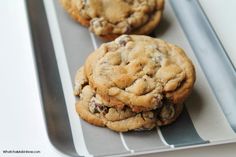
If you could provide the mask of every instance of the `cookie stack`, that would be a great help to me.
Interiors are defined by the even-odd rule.
[[[154,30],[160,21],[162,14],[164,6],[164,0],[60,0],[65,9],[74,19],[90,29],[94,34],[107,40],[111,40],[123,34],[148,34]]]
[[[140,35],[122,35],[113,41],[102,45],[92,53],[90,54],[85,63],[77,72],[75,80],[75,95],[80,96],[76,105],[76,109],[81,118],[94,125],[107,127],[115,131],[122,132],[133,130],[148,130],[158,126],[169,124],[176,120],[182,110],[184,101],[190,93],[193,87],[195,80],[195,72],[193,64],[181,48],[166,42],[162,40]]]

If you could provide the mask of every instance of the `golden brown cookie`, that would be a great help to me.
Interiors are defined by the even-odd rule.
[[[88,85],[88,81],[85,75],[83,66],[77,72],[75,79],[75,93],[79,98],[76,104],[76,110],[81,118],[85,120],[91,124],[99,126],[107,127],[115,131],[122,132],[133,130],[139,131],[144,130],[149,130],[157,126],[165,125],[170,123],[174,121],[178,116],[181,112],[182,108],[182,104],[176,105],[172,104],[168,102],[163,102],[161,107],[155,110],[140,112],[142,113],[136,113],[131,110],[132,109],[127,106],[121,109],[114,108],[104,103],[105,101]]]
[[[132,112],[130,108],[117,109],[110,107],[108,107],[103,104],[97,99],[96,94],[88,84],[82,89],[79,100],[76,105],[76,110],[80,117],[91,124],[98,126],[105,126],[115,131],[120,132],[124,132],[134,130],[140,131],[143,130],[149,130],[157,126],[167,125],[175,120],[181,112],[182,108],[177,109],[175,109],[173,105],[164,105],[160,108],[155,110],[150,111],[146,111],[138,113]],[[182,105],[177,106],[182,107]]]
[[[157,26],[160,21],[164,7],[164,0],[104,0],[60,0],[65,9],[75,20],[80,22],[83,25],[87,27],[93,32],[97,35],[105,39],[110,40],[114,39],[119,36],[123,34],[148,34]]]
[[[86,85],[82,90],[79,100],[76,105],[76,110],[80,116],[81,118],[94,125],[101,126],[106,126],[111,129],[115,131],[122,132],[143,128],[144,129],[151,129],[156,126],[156,120],[153,113],[151,111],[143,113],[138,113],[138,114],[133,112],[129,109],[119,110],[105,106],[98,100],[97,101],[96,95],[89,85]]]
[[[150,37],[138,35],[122,35],[114,41],[104,44],[88,57],[85,64],[85,72],[90,85],[95,91],[98,94],[109,104],[114,107],[122,109],[123,107],[128,106],[135,112],[147,111],[157,109],[161,107],[164,100],[176,106],[182,104],[191,91],[195,80],[195,72],[194,67],[190,59],[186,55],[182,49],[176,46],[159,39],[155,39]]]
[[[84,86],[88,85],[88,81],[86,76],[84,72],[84,68],[83,66],[79,68],[76,73],[75,79],[75,83],[74,94],[78,96],[81,92]]]

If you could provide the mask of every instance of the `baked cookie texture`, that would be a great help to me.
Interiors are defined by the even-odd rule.
[[[88,57],[85,64],[85,71],[91,86],[98,94],[110,104],[118,108],[122,108],[125,106],[129,106],[135,112],[145,111],[159,108],[162,104],[163,100],[165,99],[174,104],[182,104],[183,102],[189,94],[193,86],[195,79],[195,72],[193,64],[185,54],[183,50],[174,45],[168,43],[159,39],[155,39],[150,37],[138,35],[122,35],[114,41],[104,44]]]
[[[80,116],[85,120],[92,124],[99,126],[105,126],[115,131],[120,132],[125,132],[131,130],[142,129],[140,128],[147,130],[151,129],[156,126],[156,123],[153,112],[149,111],[149,112],[138,113],[138,114],[133,112],[129,109],[119,110],[102,105],[98,99],[97,100],[96,95],[89,85],[88,85],[84,87],[80,96],[80,100],[77,102],[76,109]]]
[[[150,130],[156,126],[159,125],[159,126],[168,124],[175,120],[181,111],[182,109],[180,104],[176,110],[172,104],[162,105],[164,106],[160,108],[155,110],[141,112],[139,113],[134,112],[128,107],[121,109],[114,108],[109,106],[93,89],[89,85],[84,72],[84,68],[82,66],[77,72],[75,80],[77,82],[75,86],[75,94],[80,97],[76,105],[76,110],[80,117],[91,124],[103,127],[107,127],[112,130],[119,132],[125,132],[133,130],[135,131]],[[78,84],[79,81],[82,84]]]
[[[148,130],[155,127],[169,124],[176,120],[182,110],[184,101],[189,95],[193,87],[195,80],[195,72],[194,67],[191,61],[186,55],[182,49],[176,46],[159,39],[155,39],[150,37],[138,35],[123,35],[111,42],[106,43],[89,55],[84,65],[77,71],[75,79],[75,87],[74,94],[80,97],[76,105],[76,109],[81,118],[94,125],[107,127],[115,131],[122,132],[133,130]]]
[[[164,7],[164,0],[60,0],[65,9],[70,14],[72,18],[79,22],[84,26],[89,27],[90,30],[97,35],[107,40],[111,40],[123,34],[147,34],[151,33],[154,28],[159,24],[162,14]]]

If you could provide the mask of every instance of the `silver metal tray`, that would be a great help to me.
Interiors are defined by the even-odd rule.
[[[31,27],[32,43],[34,45],[35,59],[37,66],[43,104],[48,133],[50,140],[55,147],[62,152],[71,156],[124,156],[153,153],[204,146],[213,145],[232,142],[236,142],[236,99],[235,95],[236,91],[236,75],[235,70],[202,10],[198,1],[192,0],[172,0],[166,1],[164,16],[160,25],[152,34],[153,37],[161,38],[184,48],[196,67],[197,79],[194,89],[190,97],[185,103],[185,107],[183,112],[176,122],[168,126],[157,128],[151,131],[121,133],[117,133],[104,128],[93,126],[80,119],[75,110],[75,103],[76,99],[73,95],[73,82],[75,73],[78,67],[82,65],[89,54],[103,42],[70,18],[62,8],[57,0],[50,1],[46,0],[42,1],[34,1],[28,0],[26,3],[28,10],[29,23]]]

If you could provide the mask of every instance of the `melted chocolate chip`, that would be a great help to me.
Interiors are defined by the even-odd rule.
[[[125,46],[131,39],[128,35],[123,35],[121,36],[115,40],[115,44],[116,43],[121,46]]]
[[[125,46],[127,42],[124,40],[119,40],[119,45],[124,46]]]
[[[99,103],[95,102],[95,101],[93,98],[89,104],[89,108],[90,112],[95,113],[99,113],[106,114],[108,111],[108,107],[105,106]]]
[[[162,109],[161,108],[160,117],[163,119],[172,119],[173,118],[175,114],[175,110],[173,106],[174,105],[164,105]]]

